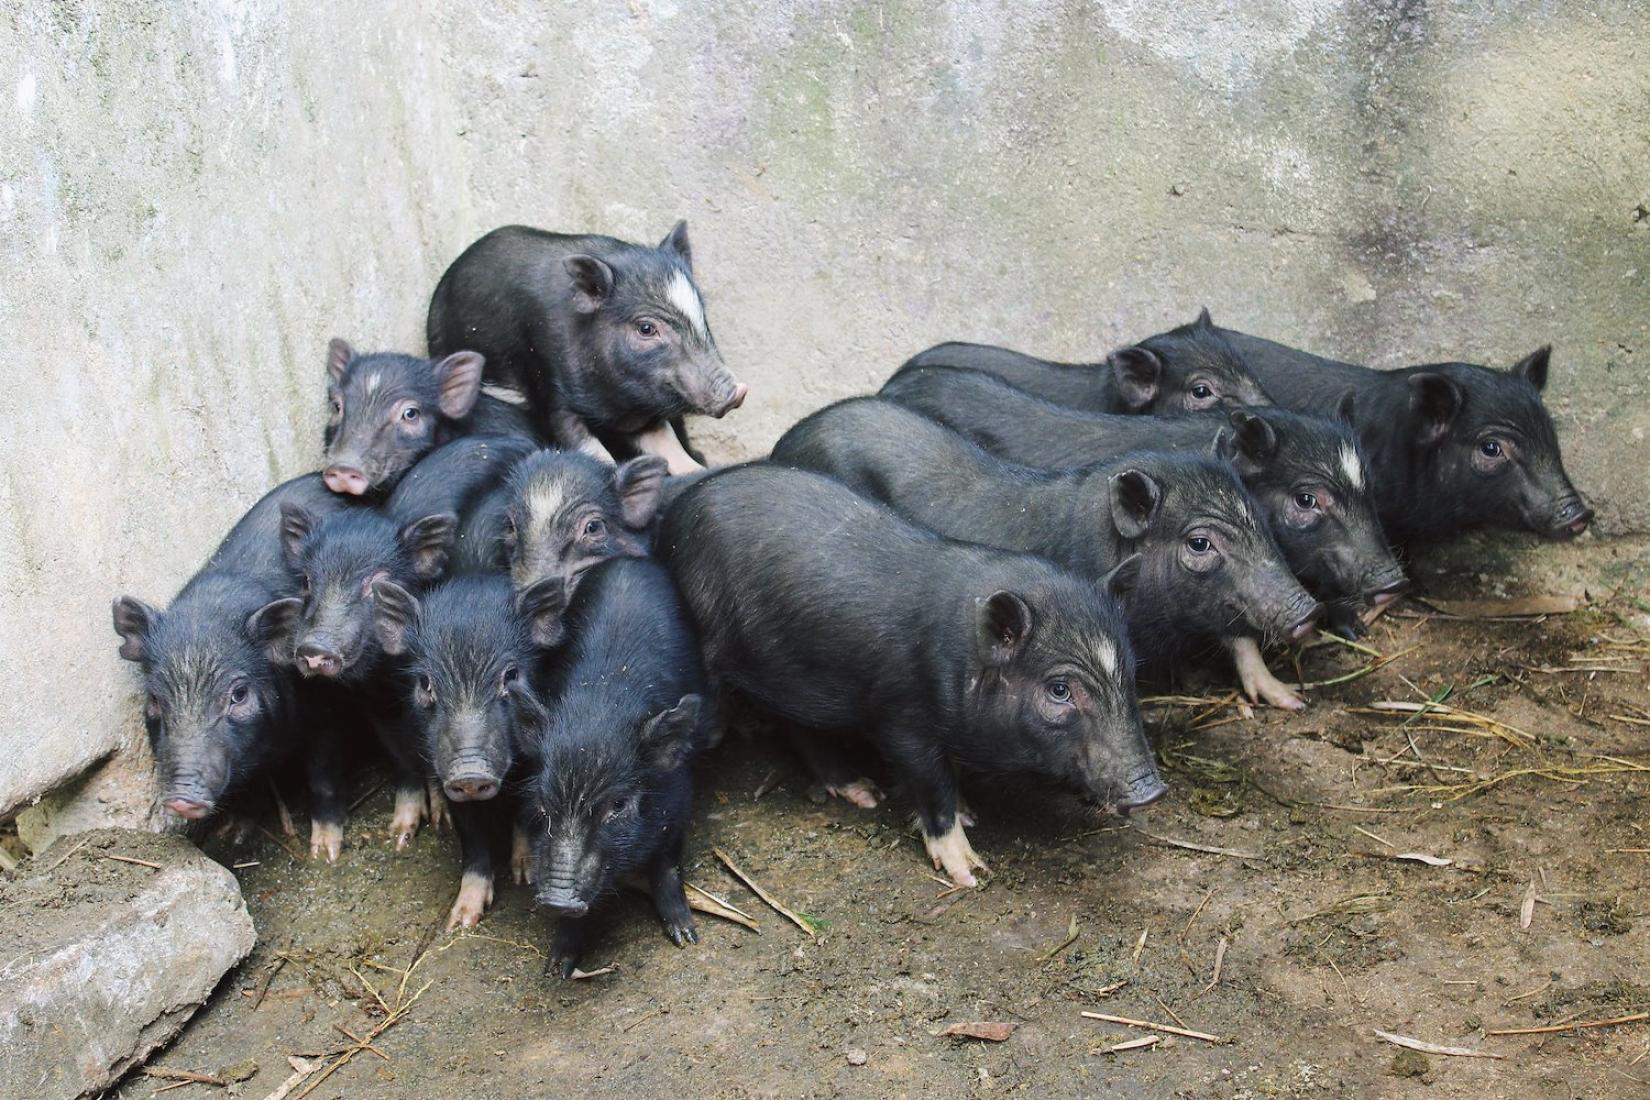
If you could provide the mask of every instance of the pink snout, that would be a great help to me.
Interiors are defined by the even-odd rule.
[[[323,481],[329,491],[342,495],[364,495],[369,487],[368,479],[361,470],[347,465],[335,464],[329,466],[322,472]]]
[[[191,820],[198,820],[206,817],[210,810],[210,806],[205,803],[180,797],[176,797],[165,800],[164,805],[167,810],[181,817]]]

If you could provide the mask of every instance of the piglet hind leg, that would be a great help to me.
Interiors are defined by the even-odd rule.
[[[632,441],[640,452],[665,457],[669,474],[688,474],[704,469],[685,449],[672,424],[666,421],[653,428],[633,436]]]
[[[431,827],[437,829],[443,828],[452,823],[446,796],[437,780],[432,777],[426,779],[425,783],[428,805],[428,820]]]
[[[678,948],[699,942],[695,924],[686,897],[680,870],[680,844],[669,846],[655,858],[649,869],[649,889],[666,935]]]
[[[812,777],[831,796],[840,798],[861,809],[876,809],[884,797],[883,793],[873,781],[859,772],[842,745],[825,735],[810,731],[792,731],[789,739]]]
[[[1234,639],[1229,644],[1243,692],[1251,701],[1264,702],[1274,707],[1297,711],[1305,708],[1305,701],[1276,677],[1267,666],[1256,639],[1247,636]]]
[[[511,861],[512,880],[519,885],[531,885],[535,879],[533,855],[531,844],[526,826],[518,820],[512,826]]]

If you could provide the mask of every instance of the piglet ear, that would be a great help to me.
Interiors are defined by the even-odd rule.
[[[334,337],[329,342],[327,350],[326,368],[329,375],[335,383],[341,383],[349,365],[355,357],[355,352],[349,343],[342,338]]]
[[[1135,553],[1126,557],[1103,576],[1101,583],[1102,590],[1118,600],[1124,600],[1134,591],[1138,583],[1143,558],[1141,554]]]
[[[1437,446],[1447,435],[1460,411],[1463,400],[1459,385],[1443,375],[1430,372],[1422,372],[1409,376],[1410,408],[1415,425],[1413,434],[1416,443],[1426,447]]]
[[[592,256],[580,254],[567,257],[564,261],[564,267],[572,281],[574,293],[574,308],[581,313],[588,314],[596,312],[611,294],[614,286],[614,276],[611,268],[603,261]]]
[[[618,466],[615,472],[617,488],[621,499],[623,520],[627,527],[637,530],[644,528],[651,522],[658,510],[668,466],[664,457],[649,454],[636,457]]]
[[[1207,306],[1203,306],[1194,323],[1194,327],[1208,329],[1213,327],[1211,315]]]
[[[426,516],[408,523],[398,532],[398,539],[412,560],[414,574],[425,581],[436,579],[445,571],[456,535],[458,522],[456,513],[446,512]]]
[[[1111,515],[1116,530],[1123,539],[1132,540],[1141,538],[1153,524],[1161,509],[1163,493],[1158,482],[1145,472],[1135,469],[1128,469],[1113,475],[1109,482]]]
[[[1531,383],[1538,392],[1543,390],[1547,382],[1551,349],[1550,344],[1539,348],[1513,366],[1511,372]]]
[[[1132,411],[1139,412],[1150,406],[1158,397],[1161,385],[1162,363],[1156,354],[1142,346],[1129,346],[1112,351],[1108,359],[1124,403]]]
[[[480,354],[472,351],[460,351],[450,354],[433,365],[433,373],[439,389],[439,407],[442,414],[450,419],[461,419],[469,415],[480,395],[485,358]]]
[[[385,652],[394,657],[407,652],[409,635],[417,626],[421,612],[419,601],[403,587],[387,579],[374,580],[372,587],[374,610],[374,629]]]
[[[114,631],[122,639],[118,652],[120,657],[129,661],[140,662],[145,658],[147,638],[159,614],[153,607],[135,597],[123,596],[113,600],[112,613]]]
[[[277,664],[291,664],[292,639],[302,607],[302,600],[297,597],[288,597],[269,602],[251,613],[244,624],[248,638],[265,648],[270,660]]]
[[[1026,602],[1017,594],[1006,591],[998,591],[987,597],[977,600],[978,638],[983,659],[987,665],[1000,667],[1008,664],[1022,651],[1030,638],[1033,627],[1033,614]]]
[[[662,771],[674,769],[684,764],[693,748],[703,706],[702,697],[696,693],[683,696],[674,706],[648,719],[642,726],[640,737],[641,755],[651,769]]]
[[[1218,456],[1231,462],[1243,478],[1252,477],[1271,465],[1278,453],[1279,440],[1274,428],[1266,419],[1244,409],[1235,409],[1230,414],[1231,429],[1224,429],[1217,435],[1215,449]]]
[[[675,252],[691,272],[692,264],[691,246],[689,242],[687,224],[685,220],[679,220],[660,243],[659,248],[666,251]]]
[[[303,546],[312,533],[317,523],[316,517],[307,509],[293,501],[283,501],[280,505],[281,524],[280,535],[284,559],[289,567],[295,570],[301,565]]]
[[[516,596],[516,612],[528,621],[530,634],[535,644],[545,649],[561,644],[567,632],[564,618],[568,602],[565,583],[557,577],[538,580]]]
[[[1349,427],[1355,427],[1356,389],[1349,387],[1342,395],[1335,407],[1335,419]]]

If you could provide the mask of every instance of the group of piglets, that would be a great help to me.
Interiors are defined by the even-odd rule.
[[[494,897],[494,857],[508,833],[512,877],[559,917],[550,965],[572,974],[592,910],[627,880],[650,892],[672,942],[697,940],[680,875],[696,759],[716,742],[730,700],[770,717],[826,791],[869,809],[883,798],[853,741],[869,741],[916,809],[929,857],[961,886],[986,867],[966,837],[961,770],[1050,776],[1116,812],[1146,806],[1165,793],[1138,711],[1137,677],[1170,678],[1201,649],[1227,650],[1250,697],[1294,709],[1304,700],[1269,671],[1261,652],[1325,625],[1349,635],[1407,586],[1392,547],[1476,526],[1516,526],[1560,539],[1581,533],[1592,515],[1563,472],[1553,426],[1542,405],[1546,348],[1506,371],[1453,362],[1384,372],[1325,360],[1198,320],[1086,364],[1057,364],[993,346],[940,344],[905,363],[876,396],[840,401],[793,426],[767,461],[707,472],[684,431],[685,414],[725,416],[748,392],[724,366],[706,319],[683,223],[656,246],[509,226],[481,237],[441,277],[428,311],[428,358],[328,346],[325,464],[259,499],[164,611],[126,595],[113,604],[120,655],[143,668],[146,721],[166,810],[188,820],[242,815],[285,765],[301,765],[308,789],[312,856],[336,860],[344,847],[348,765],[365,748],[383,757],[396,787],[389,838],[404,849],[424,823],[453,825],[463,865],[448,927],[477,923]]]

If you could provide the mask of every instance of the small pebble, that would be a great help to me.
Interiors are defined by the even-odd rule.
[[[865,1051],[857,1048],[847,1051],[846,1055],[846,1059],[849,1064],[855,1066],[862,1066],[866,1064],[868,1060],[868,1056]]]

